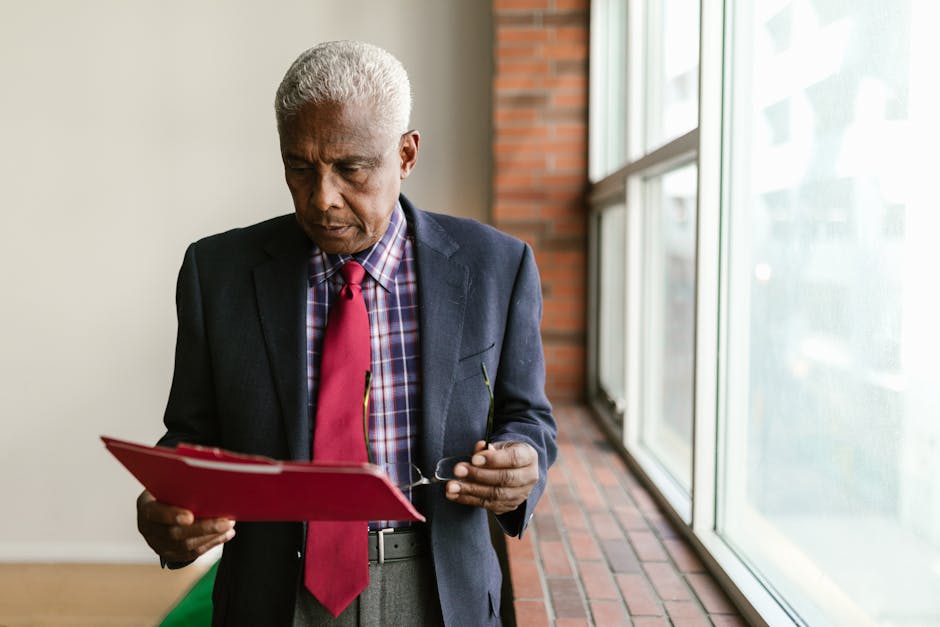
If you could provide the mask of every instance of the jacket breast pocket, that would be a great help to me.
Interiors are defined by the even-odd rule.
[[[483,377],[483,364],[487,364],[487,369],[492,377],[492,364],[487,362],[492,358],[495,347],[495,341],[485,348],[471,353],[460,358],[457,365],[457,374],[455,380],[457,382],[461,382],[476,376]]]
[[[484,380],[481,364],[485,363],[490,377],[495,376],[497,353],[494,343],[481,350],[471,352],[459,360],[450,400],[444,438],[444,456],[457,455],[465,455],[472,451],[473,443],[486,437],[488,420],[489,396]]]

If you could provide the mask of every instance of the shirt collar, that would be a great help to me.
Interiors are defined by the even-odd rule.
[[[407,222],[400,202],[396,202],[387,230],[379,241],[371,247],[354,255],[344,254],[326,254],[315,243],[312,249],[308,280],[310,286],[326,281],[351,259],[356,259],[364,268],[367,274],[387,291],[391,291],[392,285],[404,254],[405,242],[407,235]]]

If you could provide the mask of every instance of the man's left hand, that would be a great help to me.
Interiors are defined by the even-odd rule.
[[[525,443],[504,441],[491,443],[487,449],[486,442],[480,441],[475,444],[475,450],[470,464],[460,463],[455,467],[454,474],[459,479],[450,481],[446,485],[446,495],[448,499],[461,504],[482,507],[498,515],[513,511],[526,500],[539,477],[538,455],[534,448]]]

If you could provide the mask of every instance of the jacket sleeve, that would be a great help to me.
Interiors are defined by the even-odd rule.
[[[187,250],[178,278],[176,296],[178,326],[173,379],[164,418],[167,431],[158,444],[166,446],[174,446],[181,442],[212,445],[218,441],[218,424],[213,385],[212,366],[207,336],[196,244],[191,244]]]
[[[211,371],[203,311],[195,244],[191,244],[187,249],[177,282],[176,298],[178,327],[173,378],[164,420],[167,431],[158,441],[158,445],[172,447],[181,442],[197,444],[210,444],[214,441],[217,430],[211,380]],[[162,568],[177,569],[186,566],[193,562],[169,562],[160,557],[160,563]]]
[[[521,537],[546,486],[548,468],[554,462],[557,451],[555,440],[557,429],[545,391],[545,366],[540,327],[542,311],[541,284],[531,248],[525,245],[515,279],[506,322],[506,329],[500,354],[499,375],[495,381],[496,410],[492,440],[522,442],[531,445],[538,454],[539,477],[527,500],[515,510],[496,517],[507,535]]]

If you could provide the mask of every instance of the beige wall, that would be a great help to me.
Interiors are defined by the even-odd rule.
[[[410,71],[416,102],[413,125],[423,131],[419,166],[404,190],[420,207],[486,220],[489,200],[490,28],[489,3],[463,0],[217,2],[100,0],[19,1],[0,4],[0,386],[0,504],[0,561],[39,560],[135,561],[151,558],[135,531],[133,502],[140,486],[102,449],[99,433],[148,443],[158,437],[171,371],[175,324],[173,300],[175,276],[186,245],[197,237],[291,211],[279,164],[272,108],[273,92],[287,66],[300,51],[319,40],[349,38],[369,40],[394,52]]]

